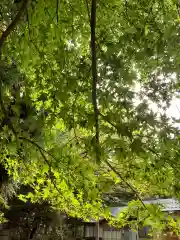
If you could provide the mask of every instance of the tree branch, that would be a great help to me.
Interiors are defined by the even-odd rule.
[[[108,160],[105,160],[105,162],[114,173],[125,183],[128,188],[132,190],[132,191],[140,201],[142,205],[145,209],[147,209],[140,196],[136,189],[122,177],[120,173],[110,164]],[[113,127],[116,129],[117,129],[117,126],[113,123],[111,121],[110,122],[108,118],[99,112],[99,115],[102,116],[103,119],[107,122]]]
[[[35,142],[27,138],[21,137],[19,137],[19,139],[24,140],[30,143],[36,147],[39,151],[45,162],[48,166],[49,167],[49,171],[51,175],[50,174],[50,178],[56,190],[61,194],[60,190],[58,189],[55,182],[53,178],[52,166],[51,165],[48,161],[44,153],[44,152],[48,154],[52,157],[55,158],[45,150]]]
[[[19,22],[22,15],[26,8],[28,1],[29,0],[24,0],[22,3],[22,4],[14,19],[3,33],[0,38],[0,56],[2,52],[2,48],[4,44],[4,42],[5,42],[7,38],[10,34],[16,27],[18,22]]]
[[[47,155],[51,156],[56,162],[57,160],[52,154],[48,152],[35,142],[27,138],[23,137],[19,137],[19,139],[24,140],[30,143],[38,148],[41,153],[42,157],[43,156],[44,159],[44,153],[49,154]],[[42,152],[44,152],[43,155],[42,154]],[[47,163],[48,165],[50,164],[48,163]]]
[[[88,0],[85,0],[87,11],[90,24],[91,26],[91,19],[89,7]]]
[[[106,160],[105,162],[112,171],[126,184],[128,188],[132,190],[132,191],[136,196],[139,200],[145,209],[147,209],[144,203],[136,189],[122,177],[120,173],[109,163],[110,162]]]
[[[99,115],[107,122],[113,127],[117,130],[118,126],[117,128],[116,124],[112,123],[108,118],[108,117],[104,115],[100,112],[99,111]]]
[[[56,0],[56,18],[58,24],[59,21],[59,0]]]
[[[8,126],[12,131],[17,141],[17,133],[12,123],[10,118],[9,118],[8,114],[4,105],[3,98],[2,87],[3,89],[2,83],[3,81],[1,73],[0,76],[0,106],[2,110],[2,112],[4,115],[4,116],[8,121]],[[1,57],[1,52],[0,55]],[[18,144],[18,141],[17,142]]]
[[[92,0],[91,11],[91,45],[92,63],[92,102],[94,110],[95,124],[95,132],[96,130],[95,139],[95,144],[96,158],[97,162],[100,162],[99,141],[99,125],[98,118],[99,113],[97,103],[97,68],[96,49],[96,31],[95,33],[96,25],[96,0]]]

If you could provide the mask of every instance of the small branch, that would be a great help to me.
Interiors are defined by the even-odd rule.
[[[59,0],[56,0],[56,14],[57,24],[59,21],[59,11],[58,13],[59,9]]]
[[[35,142],[29,139],[23,137],[19,137],[19,139],[24,140],[25,140],[33,145],[37,147],[42,156],[44,160],[47,164],[49,167],[50,169],[51,167],[51,166],[47,160],[45,154],[44,156],[44,152],[46,152],[44,149]]]
[[[52,157],[54,158],[53,156],[46,151],[40,146],[35,142],[29,139],[23,137],[19,137],[19,139],[24,140],[30,143],[35,146],[36,146],[37,150],[38,149],[42,156],[46,164],[48,165],[49,169],[51,175],[50,178],[53,184],[57,191],[61,194],[60,190],[58,189],[55,182],[54,181],[53,177],[53,173],[51,169],[52,169],[52,167],[50,163],[48,161],[44,153],[44,152],[48,154]]]
[[[91,19],[89,7],[88,0],[85,0],[87,11],[90,24],[91,24]]]
[[[3,33],[0,38],[0,56],[2,52],[2,49],[3,45],[7,38],[16,27],[18,23],[19,22],[22,15],[26,8],[28,1],[29,0],[24,0],[22,3],[22,4],[17,14],[14,19],[11,23]]]
[[[31,32],[30,28],[29,15],[27,5],[26,8],[26,15],[28,26],[29,42],[31,39]]]
[[[147,149],[159,158],[161,157],[154,149],[150,148]]]
[[[92,102],[94,110],[95,124],[95,130],[96,132],[95,137],[95,141],[96,147],[95,145],[96,154],[96,158],[97,162],[100,162],[99,143],[99,121],[98,123],[99,113],[97,103],[97,68],[96,49],[96,31],[95,33],[96,25],[96,0],[92,0],[91,13],[91,45],[92,63]]]
[[[17,134],[16,130],[15,130],[10,118],[11,117],[9,117],[4,105],[2,93],[2,87],[3,89],[2,82],[2,77],[0,74],[0,105],[5,118],[8,119],[8,126],[12,131],[17,141]],[[18,144],[18,141],[17,142]]]
[[[177,3],[175,3],[178,15],[180,18],[180,4],[177,0]]]
[[[19,137],[19,139],[24,140],[32,144],[33,145],[35,145],[39,150],[41,152],[44,152],[49,155],[50,156],[56,161],[58,160],[52,155],[52,154],[48,152],[35,142],[27,138],[23,137]],[[44,153],[43,154],[43,155],[41,153],[42,157],[43,156],[43,159],[44,157]],[[48,163],[47,163],[48,165],[50,164]]]
[[[103,115],[100,111],[99,113],[99,116],[101,116],[105,122],[109,123],[109,124],[117,130],[120,128],[114,123],[109,120],[108,116]],[[135,136],[138,136],[142,138],[154,139],[154,137],[152,136],[138,134]]]
[[[17,134],[9,117],[4,106],[4,104],[2,99],[2,95],[0,92],[0,104],[2,111],[3,112],[6,119],[8,119],[8,125],[9,127],[12,131],[15,137],[17,137]]]
[[[141,198],[138,193],[136,189],[124,179],[118,171],[106,160],[105,162],[114,173],[116,173],[119,178],[133,191],[138,199],[139,199],[144,208],[146,208],[147,209]],[[102,116],[103,119],[107,122],[113,127],[116,129],[118,128],[115,124],[108,120],[108,118],[99,112],[99,115]],[[155,154],[155,153],[153,150],[152,152]],[[150,151],[152,150],[150,149],[149,149]]]
[[[139,194],[135,188],[125,180],[117,170],[106,160],[105,162],[112,171],[126,184],[128,188],[132,190],[132,192],[134,192],[136,196],[139,200],[145,209],[147,209],[144,203],[139,195]]]
[[[75,99],[73,103],[72,109],[73,113],[73,128],[74,134],[77,142],[78,144],[78,138],[76,133],[75,124],[75,107],[78,97],[78,93],[75,97]]]
[[[112,123],[108,118],[108,117],[104,115],[100,112],[99,111],[99,115],[107,122],[113,127],[117,130],[118,126],[117,128],[116,124]]]

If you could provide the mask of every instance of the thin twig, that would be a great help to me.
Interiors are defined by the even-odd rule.
[[[19,137],[20,140],[24,140],[32,144],[33,145],[35,145],[38,149],[42,149],[40,150],[42,151],[51,157],[57,162],[59,161],[59,160],[55,158],[55,156],[47,151],[35,142],[27,138],[23,137]],[[66,144],[64,144],[63,148],[64,147],[69,143],[75,139],[75,137],[71,138]]]
[[[28,29],[29,39],[29,43],[31,39],[31,32],[30,28],[29,15],[27,5],[26,7],[26,16],[28,24]]]
[[[96,49],[96,31],[95,33],[96,25],[96,0],[92,0],[91,13],[91,45],[92,63],[92,102],[94,110],[95,124],[95,132],[96,130],[95,139],[95,144],[96,158],[97,162],[100,162],[99,142],[99,125],[98,118],[99,113],[97,103],[97,68]]]
[[[17,134],[16,130],[15,130],[10,118],[8,115],[8,114],[4,105],[2,93],[2,87],[3,89],[2,82],[2,77],[0,74],[0,105],[5,118],[6,119],[8,120],[8,126],[12,131],[17,141]]]
[[[73,113],[73,129],[74,133],[77,143],[79,143],[78,140],[77,133],[76,135],[75,122],[75,107],[77,100],[79,96],[78,93],[75,97],[75,99],[73,103],[72,109]]]
[[[91,24],[91,20],[90,11],[89,7],[88,0],[85,0],[86,6],[87,11],[90,24]]]
[[[179,114],[180,114],[180,110],[177,104],[176,103],[176,107],[177,109]]]
[[[24,140],[32,144],[33,145],[34,145],[40,150],[38,151],[43,151],[44,152],[50,156],[51,156],[56,162],[57,160],[52,154],[48,152],[35,142],[27,138],[23,137],[19,137],[20,140]]]
[[[14,19],[11,23],[3,33],[0,38],[0,56],[2,52],[2,49],[3,45],[7,38],[16,27],[18,23],[19,22],[21,17],[25,10],[28,2],[28,0],[24,0],[22,3],[22,4],[17,14]]]
[[[108,160],[105,160],[105,162],[114,173],[117,174],[117,175],[130,189],[134,192],[136,196],[140,201],[143,206],[143,207],[147,209],[140,196],[139,195],[139,194],[135,188],[123,178],[119,172],[110,164]],[[104,119],[105,120],[112,126],[116,129],[117,129],[117,126],[107,119],[107,117],[100,113],[99,113]]]
[[[179,17],[180,17],[180,4],[177,0],[175,5],[176,5],[177,12]]]
[[[57,24],[59,21],[59,0],[56,0],[56,14]]]
[[[108,118],[108,117],[104,115],[100,112],[99,111],[99,115],[107,122],[113,127],[117,130],[118,126],[117,128],[116,124],[112,123]]]
[[[23,137],[19,137],[19,139],[24,140],[28,142],[37,147],[44,159],[48,166],[51,167],[45,156],[43,152],[47,153],[49,153],[45,151],[47,150],[45,150],[35,142],[27,138]]]
[[[58,189],[55,182],[54,183],[52,168],[51,164],[50,164],[45,155],[44,152],[48,154],[52,157],[55,158],[45,150],[35,142],[29,139],[23,137],[19,137],[19,139],[24,140],[25,140],[35,146],[36,146],[36,147],[39,151],[43,158],[46,164],[48,165],[50,173],[52,176],[50,176],[50,178],[53,184],[57,191],[61,194],[60,190]]]
[[[143,206],[143,207],[147,209],[143,201],[139,195],[139,194],[135,188],[123,178],[119,172],[109,163],[110,162],[106,160],[105,162],[114,173],[117,174],[117,175],[127,186],[129,188],[134,192],[136,196],[139,200]]]

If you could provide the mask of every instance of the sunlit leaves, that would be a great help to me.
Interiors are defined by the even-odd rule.
[[[92,104],[91,83],[90,28],[89,23],[88,8],[84,1],[62,1],[57,10],[56,1],[41,0],[30,2],[25,13],[24,17],[9,37],[3,50],[3,61],[0,69],[2,85],[1,118],[2,128],[0,132],[1,161],[14,181],[32,187],[33,191],[24,196],[19,196],[24,202],[28,199],[33,202],[48,201],[52,206],[73,216],[86,219],[90,216],[96,218],[101,215],[110,216],[104,210],[104,195],[110,191],[114,193],[118,187],[126,193],[130,193],[137,198],[136,190],[140,197],[179,196],[178,174],[179,146],[179,130],[172,126],[169,118],[165,115],[165,111],[174,93],[178,94],[179,44],[179,25],[176,7],[172,1],[109,1],[100,0],[97,7],[97,26],[96,30],[98,81],[97,88],[99,115],[100,145],[99,150],[101,162],[96,163],[94,150],[95,144],[94,129],[95,121]],[[156,209],[148,209],[154,213],[149,216],[142,209],[142,203],[132,202],[125,214],[118,219],[120,224],[124,225],[130,223],[126,216],[137,215],[137,208],[141,209],[139,219],[132,222],[131,227],[135,227],[142,222],[152,225],[156,222],[156,227],[163,228],[161,224],[161,212],[157,210],[157,223],[153,218],[156,213]],[[11,16],[15,15],[17,10],[13,2],[6,3],[3,1],[0,8],[4,8],[3,12],[4,24],[8,26]],[[19,104],[22,102],[29,106],[26,116],[21,117],[25,110],[25,106],[21,109]],[[106,165],[108,160],[118,172],[121,177]],[[20,85],[19,90],[12,92],[13,85]],[[9,111],[11,114],[10,119],[4,119]],[[127,184],[133,185],[135,193]],[[12,10],[8,17],[8,9]],[[170,220],[170,224],[174,226],[174,222]]]

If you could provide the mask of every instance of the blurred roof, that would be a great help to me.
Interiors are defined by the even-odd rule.
[[[143,200],[143,203],[146,204],[158,204],[162,206],[162,211],[167,212],[169,212],[180,211],[180,202],[178,200],[171,198],[161,198],[157,199],[153,199]],[[126,208],[127,208],[128,202],[124,202],[124,206],[110,207],[110,211],[112,215],[112,216],[117,217],[120,212]],[[89,221],[92,223],[96,222],[96,220],[92,219]],[[100,220],[103,220],[103,218],[100,218]]]
[[[146,204],[158,204],[162,205],[162,211],[172,212],[175,211],[180,211],[180,202],[178,200],[171,198],[167,198],[169,199],[154,199],[144,200],[143,203]],[[126,208],[126,206],[122,206],[124,207],[111,207],[110,209],[111,213],[113,216],[117,216],[122,210]]]

